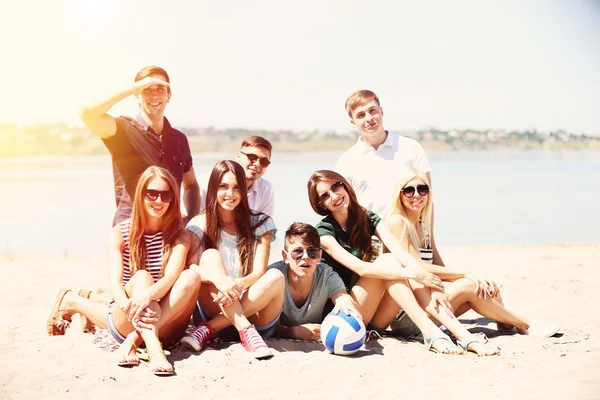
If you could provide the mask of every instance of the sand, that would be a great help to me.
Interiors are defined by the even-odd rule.
[[[144,364],[132,369],[116,367],[116,354],[102,350],[93,341],[95,335],[80,333],[77,317],[65,336],[47,337],[44,323],[59,287],[107,287],[106,255],[33,256],[25,255],[0,258],[0,269],[4,277],[0,332],[0,399],[68,398],[117,399],[142,396],[146,399],[164,398],[177,399],[186,396],[204,399],[220,398],[279,399],[313,398],[318,399],[344,398],[355,399],[375,398],[448,399],[600,399],[600,317],[598,313],[600,274],[600,244],[527,246],[451,247],[440,249],[448,265],[463,265],[501,283],[506,303],[526,315],[562,324],[561,334],[554,338],[543,339],[511,334],[499,334],[494,323],[470,311],[460,318],[473,331],[485,332],[502,350],[501,356],[480,358],[472,354],[464,356],[445,356],[426,351],[421,343],[390,338],[368,341],[365,350],[352,357],[333,356],[325,352],[321,344],[274,340],[267,341],[275,350],[275,357],[265,361],[254,361],[238,343],[213,345],[201,354],[194,354],[177,347],[169,357],[178,375],[163,378],[152,375]]]

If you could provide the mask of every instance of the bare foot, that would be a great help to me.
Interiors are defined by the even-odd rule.
[[[434,352],[443,354],[460,355],[464,353],[462,349],[454,344],[447,335],[443,335],[432,337],[424,337],[424,344],[427,349]]]
[[[137,348],[133,340],[128,339],[123,342],[120,347],[118,351],[121,355],[118,362],[118,366],[127,367],[135,366],[139,364],[139,359],[136,353]]]
[[[472,335],[468,340],[462,341],[458,340],[457,342],[464,350],[476,353],[479,356],[485,356],[500,355],[500,349],[496,346],[488,342],[486,344],[482,339],[482,338],[476,335]]]
[[[169,363],[163,350],[160,350],[148,355],[150,359],[149,365],[150,371],[156,375],[172,375],[174,372],[173,366]]]

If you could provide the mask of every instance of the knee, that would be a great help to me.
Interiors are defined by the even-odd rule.
[[[460,293],[473,294],[477,293],[476,292],[476,285],[474,281],[470,279],[466,278],[460,278],[452,283],[450,287],[455,286],[457,291]]]
[[[204,251],[203,251],[201,256],[200,263],[204,263],[208,262],[211,263],[217,260],[217,259],[221,259],[221,255],[217,249],[208,249]]]
[[[265,273],[264,278],[266,282],[266,284],[270,287],[283,288],[285,284],[285,278],[283,274],[280,270],[276,269],[270,269]]]
[[[154,280],[151,274],[146,270],[137,270],[131,278],[131,282],[135,284],[150,284],[150,285],[154,283]]]
[[[193,290],[197,291],[201,285],[201,279],[200,275],[197,271],[190,269],[182,271],[178,279],[178,280],[182,286],[183,290],[187,291],[188,290]]]

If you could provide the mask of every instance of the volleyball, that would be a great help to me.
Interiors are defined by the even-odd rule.
[[[341,311],[337,314],[331,313],[326,316],[321,325],[320,335],[321,340],[327,350],[336,355],[350,355],[356,353],[365,341],[366,330],[362,318],[351,315],[346,315],[344,311]]]

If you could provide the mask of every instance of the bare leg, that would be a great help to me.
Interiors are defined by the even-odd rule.
[[[172,366],[167,360],[158,337],[158,329],[154,323],[149,329],[142,329],[138,331],[146,345],[148,354],[151,358],[150,367],[153,372],[169,372],[173,370]],[[138,270],[132,277],[126,285],[125,289],[130,298],[136,293],[153,285],[154,283],[152,276],[146,270]],[[134,327],[119,307],[114,307],[112,317],[116,328],[123,336],[128,335],[134,331]],[[151,301],[148,307],[156,313],[156,317],[160,322],[161,314],[161,308],[157,301]],[[131,349],[128,343],[124,342],[120,348],[121,358],[130,357]]]
[[[106,330],[106,319],[108,304],[103,301],[99,302],[95,301],[79,296],[71,290],[65,296],[61,305],[61,310],[64,309],[66,315],[71,315],[78,313],[87,317],[95,325]]]
[[[441,330],[430,320],[417,301],[411,288],[406,280],[390,281],[382,280],[371,278],[361,278],[352,289],[351,293],[358,306],[358,310],[363,317],[364,321],[368,323],[375,314],[377,322],[383,324],[380,326],[387,326],[393,317],[393,312],[387,312],[389,320],[383,321],[382,314],[387,301],[381,304],[382,297],[385,291],[389,293],[390,298],[397,304],[392,311],[397,311],[399,306],[403,308],[408,315],[419,328],[425,337],[430,338],[435,338],[443,336]],[[443,353],[460,354],[463,352],[447,340],[435,340],[432,347]],[[378,311],[382,306],[382,312]],[[377,317],[377,312],[381,312]]]
[[[236,301],[231,305],[222,309],[224,311],[208,322],[212,329],[216,331],[226,328],[228,326],[233,325],[239,330],[251,324],[247,317],[249,317],[255,323],[259,325],[265,325],[273,321],[281,312],[283,305],[285,279],[283,275],[280,271],[272,269],[268,271],[253,285],[246,291],[242,297],[241,301]]]
[[[491,298],[479,298],[475,290],[476,287],[473,281],[469,279],[458,279],[447,287],[446,290],[453,308],[464,312],[465,308],[472,309],[481,315],[508,325],[514,326],[523,331],[527,330],[530,325],[529,321],[523,317],[505,308],[501,302]],[[460,315],[457,311],[456,316]],[[502,301],[501,297],[498,298]]]
[[[499,349],[485,346],[481,343],[477,341],[478,338],[466,329],[454,315],[446,312],[444,308],[435,306],[431,300],[431,289],[411,280],[409,284],[413,287],[416,299],[420,305],[430,316],[438,321],[454,334],[460,342],[471,343],[466,347],[470,350],[475,352],[480,355],[491,355],[499,353]],[[413,321],[420,328],[419,324],[413,318]],[[407,314],[412,318],[406,309]]]
[[[165,297],[160,300],[159,304],[161,308],[161,317],[156,324],[158,330],[161,338],[170,338],[177,337],[184,333],[189,321],[190,317],[193,312],[201,285],[201,280],[199,274],[193,270],[188,269],[183,271],[170,290]]]

